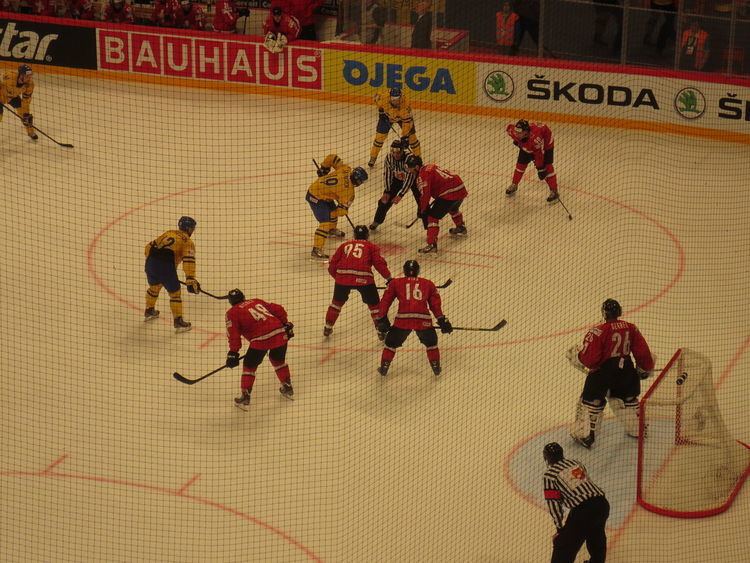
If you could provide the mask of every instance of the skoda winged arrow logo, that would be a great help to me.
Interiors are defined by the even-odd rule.
[[[514,90],[514,84],[510,75],[502,71],[493,71],[487,75],[484,81],[484,89],[487,96],[494,101],[499,102],[505,102],[513,96]]]
[[[697,88],[688,87],[681,90],[676,94],[674,104],[676,111],[684,118],[692,120],[701,117],[705,111],[706,107],[706,101],[704,95]]]

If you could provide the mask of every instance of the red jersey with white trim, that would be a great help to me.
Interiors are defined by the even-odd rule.
[[[507,133],[521,150],[533,156],[536,168],[541,168],[544,163],[544,153],[549,150],[554,148],[554,137],[552,131],[546,124],[538,123],[529,123],[530,131],[529,135],[525,140],[521,140],[515,130],[515,124],[508,124],[506,128]]]
[[[227,335],[229,343],[229,350],[238,353],[242,346],[242,337],[248,340],[250,349],[263,350],[268,350],[282,346],[287,343],[288,337],[284,326],[288,321],[287,313],[282,306],[255,298],[244,301],[231,307],[226,314]]]
[[[329,261],[328,271],[337,284],[349,286],[363,286],[376,283],[372,270],[373,266],[383,278],[388,279],[392,277],[386,261],[381,255],[379,247],[375,244],[366,240],[349,240],[340,245]]]
[[[275,34],[282,33],[287,39],[290,42],[298,38],[300,31],[300,23],[296,18],[285,13],[282,13],[279,23],[277,24],[271,13],[263,24],[263,35],[267,35],[270,31]]]
[[[218,0],[215,6],[215,12],[213,20],[213,25],[214,31],[221,32],[236,32],[236,23],[239,16],[237,8],[233,0]]]
[[[419,277],[405,277],[392,280],[388,285],[381,299],[379,313],[379,318],[385,318],[394,299],[399,299],[398,310],[391,326],[402,329],[421,330],[429,329],[432,325],[431,310],[436,318],[443,316],[440,296],[434,283],[427,279]]]
[[[439,198],[452,201],[461,200],[467,197],[468,193],[461,178],[455,174],[434,164],[429,164],[421,167],[417,180],[417,187],[421,190],[420,205],[420,212],[424,212],[428,206],[431,198]]]
[[[654,367],[654,360],[648,345],[638,329],[634,324],[621,320],[616,320],[603,323],[589,330],[584,339],[583,346],[577,357],[583,365],[593,371],[601,367],[604,362],[611,358],[624,358],[633,355],[637,367],[645,371],[651,371]]]
[[[181,4],[174,12],[173,17],[174,17],[175,27],[194,30],[203,30],[205,22],[205,12],[202,6],[196,3],[191,2],[187,11],[185,9]]]

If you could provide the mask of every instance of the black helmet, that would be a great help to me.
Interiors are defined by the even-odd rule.
[[[559,461],[563,459],[564,455],[563,450],[559,443],[555,442],[545,444],[543,451],[543,456],[546,463],[550,465]]]
[[[403,143],[400,138],[398,139],[393,140],[390,146],[391,149],[398,149],[403,151],[408,145],[408,141]]]
[[[405,276],[410,277],[418,277],[420,270],[420,266],[418,262],[414,260],[407,260],[403,266],[403,271]]]
[[[524,119],[518,120],[515,126],[515,128],[516,132],[521,133],[526,133],[530,131],[530,126],[528,121]]]
[[[354,238],[357,240],[368,240],[369,236],[369,230],[367,226],[362,225],[358,225],[354,227]]]
[[[195,229],[197,224],[196,220],[191,217],[187,216],[182,216],[178,222],[178,226],[179,230],[187,232]]]
[[[230,290],[227,297],[229,302],[233,306],[245,301],[245,297],[243,293],[240,289],[235,288],[235,289]]]
[[[411,154],[405,159],[405,165],[409,168],[418,168],[423,166],[423,162],[420,156],[415,155]]]
[[[613,320],[619,318],[622,314],[622,310],[621,306],[618,301],[610,298],[605,300],[601,308],[603,316],[605,320]]]
[[[368,175],[366,171],[361,167],[357,167],[352,170],[350,175],[350,179],[353,185],[357,187],[364,183],[368,179]]]

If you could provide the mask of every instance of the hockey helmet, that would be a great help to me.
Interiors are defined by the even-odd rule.
[[[404,142],[399,138],[400,139],[395,139],[391,144],[390,146],[391,150],[397,149],[396,150],[404,151],[408,145],[408,141]]]
[[[543,451],[543,456],[546,463],[550,465],[559,461],[564,458],[563,448],[556,442],[552,442],[545,445]]]
[[[182,216],[178,222],[178,226],[179,230],[186,232],[192,233],[196,227],[197,223],[196,220],[189,216]]]
[[[401,104],[402,98],[402,89],[395,87],[390,89],[389,94],[391,104],[397,106]]]
[[[528,121],[524,119],[520,119],[522,120],[518,120],[514,127],[516,132],[523,135],[528,133],[530,130],[530,126]]]
[[[368,178],[368,174],[363,168],[358,166],[351,171],[350,178],[355,187],[360,185],[364,183]]]
[[[273,16],[281,16],[283,12],[283,7],[279,5],[274,5],[271,10]]]
[[[420,270],[420,266],[418,262],[414,260],[407,260],[403,266],[403,271],[405,276],[410,277],[418,277]]]
[[[357,240],[368,240],[369,236],[369,230],[367,226],[362,225],[358,225],[354,227],[354,238]]]
[[[622,314],[622,310],[621,306],[618,301],[610,298],[605,300],[601,307],[603,318],[606,320],[613,320],[619,318]]]
[[[33,74],[32,68],[27,64],[21,64],[18,68],[18,74],[19,80],[23,78],[23,77],[30,76]]]
[[[420,168],[423,166],[423,162],[420,156],[412,154],[406,158],[405,162],[406,168]]]
[[[245,297],[243,292],[239,289],[236,288],[229,291],[227,298],[229,302],[233,306],[245,301]]]

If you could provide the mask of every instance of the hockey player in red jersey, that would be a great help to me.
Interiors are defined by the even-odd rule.
[[[134,23],[134,16],[132,6],[123,0],[111,0],[106,6],[103,16],[104,21],[115,23]]]
[[[379,247],[375,244],[368,241],[369,231],[367,227],[363,225],[354,227],[354,239],[342,243],[330,259],[328,269],[335,282],[333,297],[326,314],[323,334],[326,338],[333,332],[333,328],[343,306],[348,299],[352,289],[359,292],[363,302],[368,306],[376,331],[378,328],[379,308],[380,300],[372,270],[373,266],[389,284],[392,277],[385,259],[381,256]],[[385,338],[385,333],[378,331],[378,335],[381,340]]]
[[[245,8],[238,9],[234,0],[218,0],[215,6],[215,12],[213,20],[213,30],[218,32],[227,33],[232,33],[236,32],[236,25],[239,17],[249,17],[249,10]]]
[[[174,12],[174,17],[175,27],[194,30],[203,30],[205,25],[205,13],[204,9],[201,5],[190,0],[181,0],[179,9]]]
[[[442,333],[447,334],[453,331],[452,325],[442,312],[441,299],[435,284],[426,278],[419,277],[420,267],[417,261],[409,260],[404,263],[403,270],[405,277],[393,279],[389,284],[380,302],[380,317],[377,322],[379,332],[386,333],[380,366],[377,371],[383,376],[387,375],[391,363],[398,348],[405,342],[411,331],[415,331],[421,343],[426,347],[427,357],[434,374],[438,376],[441,372],[440,356],[437,334],[432,325],[432,313],[435,317]],[[388,311],[394,299],[398,299],[399,305],[392,326],[387,317]]]
[[[153,9],[151,17],[152,24],[163,27],[176,27],[176,15],[180,8],[179,0],[156,0]]]
[[[638,436],[638,412],[640,389],[640,380],[649,377],[654,367],[654,359],[646,341],[634,324],[619,319],[623,312],[620,305],[615,299],[606,299],[601,307],[604,322],[589,330],[584,339],[582,346],[575,345],[566,353],[573,366],[588,374],[576,410],[576,419],[571,430],[571,436],[578,443],[588,449],[593,445],[596,431],[608,399],[611,409],[624,426],[627,434],[634,437]]]
[[[276,53],[280,52],[287,43],[293,41],[298,38],[300,31],[300,25],[298,20],[294,17],[284,12],[282,6],[274,5],[271,10],[268,17],[263,24],[264,46],[270,51]]]
[[[293,336],[293,324],[288,321],[287,313],[282,306],[259,299],[246,299],[242,291],[234,288],[227,296],[232,307],[226,313],[227,334],[229,345],[225,366],[232,368],[239,366],[242,336],[249,342],[248,349],[243,361],[243,369],[241,379],[241,395],[235,399],[235,404],[244,410],[249,406],[257,368],[267,353],[278,378],[282,385],[279,390],[282,395],[291,399],[294,395],[289,368],[286,362],[287,343]]]
[[[549,187],[550,193],[547,198],[547,203],[553,203],[559,200],[558,188],[556,174],[554,167],[554,138],[550,129],[547,125],[539,123],[530,123],[525,120],[520,120],[515,124],[507,124],[506,131],[513,141],[513,144],[519,148],[519,153],[511,184],[505,191],[508,196],[515,194],[528,164],[533,161],[537,170],[539,179],[545,181]]]
[[[427,245],[419,250],[420,253],[431,253],[437,251],[437,241],[439,233],[439,221],[449,213],[456,227],[449,229],[450,235],[465,236],[467,233],[460,207],[468,193],[461,178],[457,175],[434,164],[424,165],[420,157],[412,154],[407,157],[406,166],[410,171],[417,174],[417,188],[421,193],[418,215],[421,217],[427,233]]]

